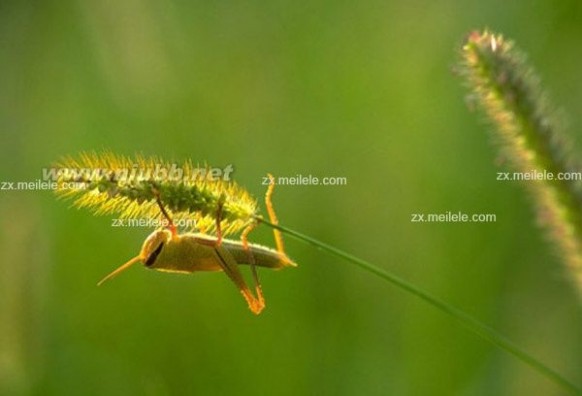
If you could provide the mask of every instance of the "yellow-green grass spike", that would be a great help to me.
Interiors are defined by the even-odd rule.
[[[161,219],[160,209],[156,202],[156,191],[172,219],[178,224],[187,220],[196,227],[190,227],[206,234],[215,231],[217,214],[221,203],[220,219],[223,235],[240,232],[258,217],[257,201],[245,190],[232,181],[224,180],[220,177],[209,177],[210,166],[194,166],[191,161],[176,163],[163,160],[157,157],[146,157],[139,155],[132,157],[122,156],[107,152],[86,152],[74,157],[64,157],[55,164],[57,188],[56,192],[59,196],[74,200],[75,207],[91,209],[95,214],[116,214],[121,218],[150,219]]]
[[[558,248],[578,289],[582,294],[582,182],[578,180],[558,180],[558,174],[579,174],[581,169],[572,156],[570,144],[561,130],[561,124],[541,87],[540,80],[526,61],[526,56],[516,48],[515,44],[502,36],[488,31],[476,32],[469,34],[461,52],[461,72],[471,93],[471,102],[479,105],[495,129],[495,136],[503,156],[516,172],[528,173],[535,172],[553,174],[554,180],[530,180],[525,184],[534,199],[539,222],[546,228],[551,239]]]

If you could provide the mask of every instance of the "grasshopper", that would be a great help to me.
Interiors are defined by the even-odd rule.
[[[243,233],[240,241],[223,239],[220,224],[220,205],[216,218],[216,225],[217,233],[216,237],[200,233],[178,233],[174,224],[158,196],[157,201],[163,216],[168,220],[168,226],[156,230],[147,237],[142,246],[140,253],[102,279],[97,285],[100,285],[124,271],[134,264],[139,262],[143,263],[146,268],[165,272],[184,273],[193,273],[199,271],[224,271],[228,277],[232,280],[247,302],[250,310],[255,314],[259,314],[265,306],[265,302],[255,266],[276,269],[298,266],[285,254],[280,230],[273,230],[277,246],[276,250],[257,244],[248,243],[247,235],[255,227],[256,223],[248,227]],[[254,283],[255,294],[251,291],[239,269],[239,264],[246,264],[250,265]],[[267,191],[265,199],[271,223],[278,224],[272,205],[271,196],[275,185],[272,181]]]

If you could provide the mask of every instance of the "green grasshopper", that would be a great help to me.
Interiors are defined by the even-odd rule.
[[[142,262],[146,268],[167,272],[182,273],[192,273],[198,271],[224,271],[229,278],[233,281],[247,302],[250,310],[255,314],[259,314],[265,306],[265,302],[255,266],[273,269],[298,266],[285,254],[280,232],[275,228],[274,232],[277,250],[248,242],[247,235],[255,226],[250,227],[242,233],[241,241],[223,239],[220,226],[220,208],[216,216],[217,236],[213,237],[203,233],[190,233],[178,234],[176,228],[158,196],[157,202],[163,215],[168,221],[168,226],[155,231],[148,236],[143,244],[139,255],[133,258],[112,272],[99,282],[100,285],[124,271],[135,263]],[[254,282],[255,294],[251,291],[238,267],[241,264],[250,264],[251,270]],[[265,199],[270,219],[273,224],[278,223],[271,201],[274,183],[270,184]]]

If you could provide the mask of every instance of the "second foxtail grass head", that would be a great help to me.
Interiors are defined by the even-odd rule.
[[[537,172],[552,176],[542,180],[530,180],[525,184],[535,203],[538,221],[547,231],[566,265],[577,289],[582,294],[582,180],[564,180],[563,176],[579,174],[580,168],[572,156],[570,144],[561,130],[561,124],[541,87],[540,80],[526,61],[526,57],[513,43],[502,36],[488,31],[476,31],[469,34],[462,48],[460,72],[470,92],[470,99],[482,110],[493,127],[495,139],[498,143],[503,159],[508,161],[514,172],[528,173]]]

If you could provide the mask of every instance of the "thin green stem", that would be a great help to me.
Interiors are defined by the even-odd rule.
[[[325,243],[283,226],[272,223],[263,219],[259,221],[296,239],[309,244],[317,248],[354,264],[409,293],[423,300],[439,310],[447,314],[484,340],[510,353],[571,394],[582,395],[582,390],[566,379],[557,372],[530,355],[508,339],[500,334],[490,327],[482,323],[461,310],[422,290],[405,280],[365,260],[359,258]]]

